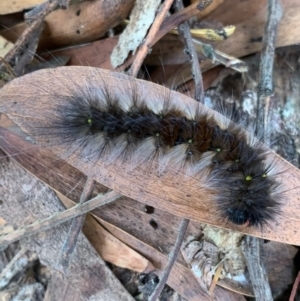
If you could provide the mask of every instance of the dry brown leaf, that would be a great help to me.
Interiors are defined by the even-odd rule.
[[[294,280],[294,266],[293,259],[299,250],[296,247],[271,241],[263,244],[262,249],[262,259],[265,265],[266,270],[268,275],[268,279],[272,290],[272,294],[274,299],[280,295],[288,285],[292,284]]]
[[[14,13],[26,10],[45,2],[44,0],[20,0],[8,1],[4,0],[0,2],[0,15],[2,15]]]
[[[140,253],[154,261],[157,268],[161,270],[166,261],[166,257],[162,253],[167,254],[176,238],[176,231],[181,219],[155,208],[153,214],[151,208],[147,209],[148,213],[146,213],[145,205],[130,199],[123,197],[116,202],[105,206],[92,213],[117,237],[129,246],[139,251]],[[78,199],[82,190],[82,185],[76,185],[69,175],[76,175],[76,170],[72,169],[68,170],[65,168],[57,170],[56,179],[51,172],[55,165],[55,157],[44,157],[49,151],[45,149],[41,149],[36,147],[32,148],[28,142],[22,145],[16,144],[13,134],[7,135],[1,129],[0,133],[4,140],[0,140],[2,147],[4,147],[8,153],[13,153],[17,150],[19,155],[13,157],[25,166],[33,173],[37,176],[42,178],[46,183],[51,184],[54,189],[59,190],[65,194],[69,194],[70,189],[72,189],[72,196]],[[295,254],[289,251],[289,246],[274,243],[284,248],[279,250],[276,254],[273,247],[272,255],[269,256],[270,252],[266,253],[267,259],[270,259],[270,268],[267,260],[267,271],[275,288],[277,279],[282,273],[274,273],[274,268],[279,271],[284,271],[283,277],[288,281],[290,276],[286,276],[291,270],[291,259]],[[203,296],[190,277],[183,276],[190,271],[181,267],[175,270],[171,275],[168,282],[173,288],[189,300],[195,300],[192,294],[188,294],[188,292],[197,292],[198,296]],[[233,282],[228,284],[228,281],[219,280],[218,285],[237,292],[243,292],[249,295],[249,291],[244,287],[238,286]],[[192,228],[190,234],[198,235],[200,230],[196,224],[191,223]],[[152,219],[157,225],[157,229],[153,229],[149,223]],[[15,149],[5,147],[4,141],[11,146],[15,145]],[[75,181],[84,183],[83,175]],[[183,267],[184,263],[180,257],[177,262]],[[45,160],[50,160],[52,164],[47,164]],[[279,269],[273,266],[276,261]],[[284,262],[277,258],[286,258]],[[188,282],[180,282],[187,278]],[[68,184],[71,179],[71,186]],[[64,184],[59,186],[60,182]],[[264,246],[270,246],[266,243]],[[153,248],[160,250],[159,252]],[[29,158],[32,157],[34,161]]]
[[[111,28],[119,24],[124,19],[127,17],[134,3],[134,0],[125,1],[119,0],[108,1],[102,0],[97,0],[95,1],[88,1],[69,6],[69,8],[65,10],[57,10],[48,15],[45,20],[46,24],[46,28],[42,34],[40,39],[39,48],[53,49],[58,46],[66,46],[88,42],[95,40],[101,37]],[[1,35],[10,41],[15,41],[28,26],[24,23],[12,28],[0,31]]]
[[[123,243],[116,238],[100,225],[91,215],[87,215],[85,222],[82,229],[83,232],[95,249],[101,256],[104,260],[114,264],[118,266],[136,271],[142,273],[146,273],[155,270],[151,262]],[[63,196],[59,195],[60,198],[66,207],[67,208],[71,208],[74,204],[70,200]]]
[[[75,290],[80,292],[82,300],[98,300],[117,301],[124,300],[133,301],[133,299],[115,277],[84,236],[80,234],[78,240],[69,269],[69,273],[64,275],[56,271],[56,264],[68,233],[70,224],[69,222],[45,232],[42,232],[32,238],[20,240],[24,248],[37,252],[41,262],[49,267],[59,277],[65,277]],[[12,160],[7,159],[0,161],[0,170],[1,178],[0,193],[3,199],[1,206],[1,215],[8,223],[13,225],[17,228],[27,225],[61,211],[65,209],[53,191],[18,165]]]
[[[93,211],[93,214],[110,232],[127,245],[153,261],[157,269],[161,271],[167,262],[167,258],[166,254],[170,251],[176,238],[176,232],[180,223],[180,219],[166,212],[156,209],[154,213],[149,216],[145,211],[145,204],[140,203],[126,197],[122,197],[116,202]],[[51,187],[78,202],[81,194],[86,177],[73,167],[66,164],[57,164],[57,159],[50,150],[34,146],[29,143],[24,141],[14,134],[0,127],[0,139],[1,147],[9,154],[19,154],[13,156],[16,161]],[[202,289],[194,278],[190,279],[192,275],[188,269],[184,267],[184,261],[179,259],[180,263],[177,268],[173,269],[167,282],[177,291],[190,301],[200,301],[209,299],[206,292]],[[105,193],[108,189],[98,184],[96,188],[98,193]],[[154,230],[148,221],[154,219],[158,225],[158,229]],[[197,226],[193,226],[193,233],[198,231]],[[12,231],[13,227],[7,230]],[[221,297],[219,300],[224,301]],[[63,285],[67,286],[67,282]]]
[[[109,166],[100,160],[97,163],[98,169],[95,179],[106,186],[122,194],[135,199],[141,199],[148,204],[179,216],[234,230],[267,239],[294,244],[300,244],[300,237],[299,233],[300,225],[300,208],[297,196],[297,187],[299,187],[299,170],[270,151],[269,160],[275,164],[277,169],[286,171],[285,175],[281,180],[285,190],[284,203],[281,208],[282,212],[275,223],[271,223],[262,229],[238,226],[234,226],[219,218],[213,199],[212,192],[205,187],[201,187],[201,179],[182,177],[170,173],[160,178],[153,172],[149,172],[152,166],[143,166],[143,169],[132,169],[128,163],[120,163],[122,168],[116,163]],[[67,88],[74,84],[73,78],[76,78],[76,88],[88,78],[91,85],[94,81],[100,87],[105,84],[105,89],[117,93],[116,84],[128,91],[134,88],[138,94],[146,95],[145,101],[155,98],[159,95],[165,95],[166,91],[163,87],[147,82],[130,78],[122,74],[114,73],[108,71],[84,67],[64,67],[55,69],[44,70],[16,79],[8,84],[1,90],[0,97],[1,110],[26,131],[30,134],[33,127],[36,116],[52,116],[63,99],[52,96],[70,92]],[[78,156],[74,155],[67,158],[67,162],[85,173],[90,169],[90,165]],[[197,105],[195,101],[185,96],[175,92],[170,92],[170,99],[188,104],[192,107]],[[52,150],[59,155],[63,155],[66,151],[58,147],[53,147]],[[221,118],[218,113],[211,110],[211,114],[217,118]],[[291,224],[289,217],[294,215],[294,220]],[[143,94],[146,89],[147,95]]]

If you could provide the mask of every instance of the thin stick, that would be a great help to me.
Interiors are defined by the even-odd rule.
[[[138,49],[137,55],[129,71],[128,70],[128,75],[131,75],[132,77],[136,77],[139,70],[152,44],[153,39],[154,39],[158,32],[162,23],[174,0],[166,0],[162,5],[159,12],[156,17],[154,22],[152,25],[143,45]]]
[[[265,126],[267,125],[268,121],[267,121],[270,104],[270,98],[273,93],[273,67],[275,48],[276,36],[279,22],[282,16],[282,8],[280,4],[280,0],[268,0],[268,17],[263,38],[260,64],[259,71],[258,99],[257,108],[257,133],[264,133]]]
[[[86,217],[86,213],[82,215],[77,217],[73,219],[68,234],[57,263],[56,268],[62,272],[62,273],[66,273],[68,269],[73,253],[75,249],[78,237]],[[88,177],[83,191],[80,198],[79,204],[83,204],[90,199],[93,192],[94,186],[94,180],[92,177]]]
[[[169,260],[163,272],[159,282],[149,299],[149,301],[156,301],[161,293],[168,279],[169,275],[176,260],[179,252],[186,233],[188,227],[189,221],[188,219],[183,219],[180,226],[178,231],[178,235],[173,249],[169,255]]]
[[[209,289],[209,293],[212,294],[213,294],[213,292],[221,275],[221,274],[223,267],[223,262],[221,262],[218,267],[216,271],[212,282]]]
[[[82,204],[78,204],[71,208],[62,212],[57,213],[43,220],[34,222],[33,224],[26,226],[8,234],[0,238],[0,251],[6,248],[10,244],[15,241],[19,240],[23,238],[29,237],[39,232],[44,231],[59,225],[71,219],[86,213],[95,209],[99,207],[114,201],[122,195],[119,193],[112,191],[104,195],[99,195],[91,200],[86,202]]]
[[[251,282],[252,284],[254,293],[256,300],[273,301],[271,290],[269,284],[267,274],[262,261],[261,263],[260,252],[260,239],[256,238],[257,237],[246,236],[242,244],[242,251],[244,255],[246,260]]]
[[[47,15],[53,11],[58,8],[66,9],[68,6],[70,2],[70,0],[49,0],[45,2],[36,7],[25,14],[25,20],[30,23],[31,23],[37,20],[42,21]]]
[[[178,26],[178,31],[179,33],[183,38],[185,42],[186,52],[189,56],[192,69],[192,72],[195,84],[195,94],[194,98],[198,101],[202,103],[204,103],[204,92],[202,75],[200,66],[198,58],[198,55],[194,46],[193,40],[190,31],[190,27],[187,21],[186,21]],[[177,12],[184,8],[182,1],[183,0],[177,0],[174,2],[174,6]]]
[[[165,19],[162,23],[158,31],[155,35],[153,39],[154,40],[151,40],[148,48],[150,48],[156,43],[171,30],[179,24],[199,14],[198,3],[194,3],[189,6]],[[135,60],[137,56],[137,52],[136,54],[128,58],[128,60],[124,63],[118,67],[118,70],[122,71],[132,64]]]
[[[49,0],[27,13],[25,16],[26,21],[30,24],[28,28],[24,31],[18,39],[13,48],[5,55],[4,60],[11,65],[13,63],[18,62],[13,69],[15,74],[18,76],[22,74],[25,67],[32,59],[34,55],[35,51],[37,47],[39,38],[44,26],[43,22],[46,16],[58,7],[62,7],[66,8],[69,0]],[[0,70],[5,70],[5,64],[0,61]],[[22,51],[27,48],[27,51]]]
[[[13,258],[2,271],[0,274],[0,282],[2,282],[2,279],[7,276],[6,275],[12,268],[13,266],[19,259],[21,257],[26,253],[27,249],[25,248],[21,248],[21,249]],[[0,286],[0,289],[4,288]]]
[[[296,279],[295,280],[292,290],[289,300],[290,301],[294,301],[295,299],[296,294],[300,281],[300,271],[299,271]]]

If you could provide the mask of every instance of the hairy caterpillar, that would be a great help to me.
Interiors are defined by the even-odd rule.
[[[268,153],[267,149],[240,126],[217,113],[186,97],[153,84],[144,83],[136,84],[127,76],[93,68],[70,67],[37,72],[15,80],[2,89],[0,98],[1,110],[39,142],[53,149],[61,156],[68,156],[67,160],[76,160],[89,159],[85,166],[100,165],[108,169],[117,163],[120,170],[125,165],[139,169],[141,165],[149,168],[149,161],[154,162],[162,173],[185,171],[198,185],[192,189],[203,190],[203,196],[212,202],[221,218],[238,225],[261,226],[267,224],[278,215],[281,207],[273,155]],[[77,80],[68,80],[68,76],[73,76],[77,74]],[[197,207],[197,202],[190,205]]]

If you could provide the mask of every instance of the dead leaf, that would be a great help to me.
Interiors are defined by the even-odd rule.
[[[86,217],[82,230],[85,235],[98,253],[99,253],[104,260],[114,264],[115,265],[142,273],[147,273],[154,270],[154,268],[151,262],[123,243],[116,238],[100,225],[89,213]],[[67,208],[71,208],[74,204],[69,200],[63,196],[59,195],[60,198],[66,207]]]
[[[133,301],[133,299],[115,277],[84,236],[80,234],[76,248],[74,252],[73,259],[70,264],[68,275],[62,275],[55,270],[56,262],[65,240],[67,236],[70,223],[69,222],[48,231],[40,233],[32,238],[22,240],[21,243],[24,248],[37,252],[41,262],[49,267],[60,277],[65,277],[73,287],[79,292],[84,300],[98,300],[117,301],[124,300]],[[1,178],[0,193],[4,201],[1,206],[1,216],[5,218],[9,224],[19,228],[49,216],[57,212],[64,210],[64,208],[52,190],[31,175],[14,162],[10,160],[0,160],[0,170]]]
[[[141,254],[152,261],[156,268],[156,272],[161,272],[167,261],[167,255],[173,246],[181,219],[167,212],[154,208],[152,209],[144,204],[122,196],[118,201],[102,207],[92,213],[97,220],[116,237],[130,247],[136,250]],[[57,159],[50,150],[38,147],[24,141],[14,134],[7,130],[0,128],[0,144],[7,154],[18,154],[13,156],[15,160],[30,172],[56,190],[78,202],[83,189],[83,184],[86,179],[85,175],[81,173],[73,167],[67,164],[57,165]],[[186,268],[184,260],[180,256],[177,260],[177,268],[172,270],[168,280],[168,284],[190,301],[206,300],[208,297],[206,291],[201,288],[195,278],[193,278],[190,270]],[[197,223],[191,222],[189,228],[190,234],[199,233],[200,229]],[[96,189],[96,193],[104,193],[108,190],[97,182]],[[155,230],[151,225],[151,221],[158,226]],[[217,287],[215,292],[224,291]],[[224,301],[221,297],[219,300]]]
[[[119,24],[122,20],[126,18],[131,10],[135,0],[125,1],[119,0],[109,1],[97,0],[95,1],[87,1],[77,4],[69,6],[69,8],[65,10],[57,10],[48,15],[45,19],[46,24],[46,28],[42,34],[39,44],[39,49],[52,49],[58,46],[66,46],[83,43],[90,42],[101,37],[111,28]],[[8,29],[0,31],[1,35],[11,41],[15,41],[28,26],[24,23]]]
[[[26,10],[43,3],[44,2],[46,1],[42,0],[15,0],[13,1],[1,1],[0,4],[0,15],[2,15],[14,13]]]
[[[200,186],[205,180],[201,178],[202,174],[197,178],[189,178],[169,173],[159,178],[150,166],[145,165],[142,169],[134,169],[128,164],[117,161],[109,166],[100,160],[96,163],[98,167],[95,179],[106,186],[126,196],[136,199],[141,199],[148,204],[179,216],[222,227],[264,238],[294,244],[300,244],[300,237],[299,233],[300,225],[300,208],[297,196],[297,187],[299,187],[299,170],[281,158],[270,151],[270,160],[276,164],[276,168],[286,171],[285,175],[281,180],[286,192],[284,196],[284,203],[281,208],[282,212],[275,223],[271,223],[262,229],[238,226],[227,223],[218,216],[212,193],[206,186]],[[157,98],[159,94],[162,100],[166,92],[165,88],[148,82],[133,79],[124,75],[103,70],[84,67],[62,67],[56,69],[42,70],[14,80],[5,86],[0,93],[0,103],[1,111],[6,114],[23,129],[32,136],[37,126],[41,126],[41,122],[46,122],[42,124],[47,127],[47,122],[56,111],[58,105],[62,105],[62,100],[67,99],[56,97],[62,93],[71,94],[70,87],[74,87],[74,78],[77,88],[89,78],[89,84],[105,85],[105,88],[114,93],[129,93],[134,88],[137,94],[145,95],[145,101]],[[90,169],[90,164],[75,154],[67,158],[67,162],[85,173]],[[192,108],[198,105],[195,101],[177,92],[170,92],[170,100],[189,105]],[[51,145],[51,149],[59,156],[64,156],[66,150]],[[34,137],[45,146],[46,144],[42,137],[38,135]],[[210,112],[217,118],[222,118],[214,111]],[[295,222],[291,223],[289,217],[293,214]],[[36,119],[36,116],[43,116],[42,119]]]

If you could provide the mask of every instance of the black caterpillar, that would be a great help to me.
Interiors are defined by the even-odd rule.
[[[54,129],[58,130],[55,134],[65,145],[71,145],[80,141],[80,147],[85,154],[96,156],[119,157],[140,156],[145,160],[151,160],[156,159],[163,162],[163,165],[177,165],[179,156],[182,165],[195,166],[198,172],[205,168],[210,168],[212,177],[220,194],[217,200],[222,217],[238,225],[261,226],[269,220],[273,219],[278,212],[279,202],[270,195],[278,185],[273,177],[268,176],[271,167],[265,164],[266,155],[264,150],[257,145],[253,148],[247,141],[246,134],[237,126],[231,123],[223,130],[215,119],[199,112],[194,119],[189,119],[176,107],[166,105],[161,112],[154,112],[146,103],[139,101],[133,101],[131,106],[126,109],[120,105],[121,100],[111,98],[107,93],[98,96],[95,92],[93,97],[72,96],[67,107],[63,106],[59,108],[60,116],[54,123]],[[147,152],[140,151],[145,149],[143,143],[147,143]],[[90,88],[98,91],[95,87]]]
[[[221,217],[237,225],[262,226],[274,219],[281,209],[277,191],[278,183],[274,175],[273,166],[267,160],[266,148],[241,127],[224,117],[217,118],[202,106],[197,104],[182,105],[174,98],[177,94],[165,89],[164,95],[132,86],[129,92],[122,85],[123,80],[130,82],[130,78],[123,75],[110,75],[112,83],[106,86],[104,80],[99,85],[89,78],[83,83],[68,87],[68,93],[58,93],[50,95],[51,87],[43,87],[35,100],[30,99],[25,105],[29,107],[41,99],[48,108],[42,117],[32,114],[33,123],[28,131],[34,138],[44,136],[45,145],[59,145],[71,153],[75,151],[87,158],[103,158],[108,162],[121,159],[134,161],[136,166],[154,160],[163,169],[185,169],[188,173],[192,172],[196,176],[201,173],[207,173],[207,184],[217,191],[216,201]],[[112,73],[97,70],[98,74],[105,76]],[[19,116],[19,112],[14,113],[10,106],[8,113]],[[48,95],[43,101],[42,94]],[[56,86],[56,91],[61,90]]]

